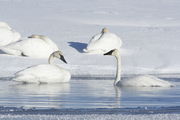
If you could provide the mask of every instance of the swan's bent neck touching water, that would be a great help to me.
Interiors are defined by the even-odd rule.
[[[115,57],[117,61],[116,75],[116,77],[114,81],[114,85],[116,85],[121,79],[121,60],[120,56],[121,58],[120,53],[118,50],[112,50],[110,51],[109,52],[104,54],[105,55],[111,55],[115,56]]]
[[[145,75],[139,76],[129,79],[125,80],[121,80],[121,58],[119,50],[115,49],[112,50],[104,54],[105,55],[110,55],[115,56],[116,60],[117,60],[117,64],[116,77],[114,81],[114,85],[122,86],[137,87],[170,87],[174,86],[174,85],[167,81],[165,81],[154,76],[150,75]]]
[[[61,59],[63,62],[67,63],[63,56],[62,52],[60,51],[55,51],[49,56],[48,63],[50,64],[42,64],[34,66],[32,66],[16,73],[14,78],[12,79],[15,81],[26,83],[56,83],[69,82],[71,76],[70,72],[65,69],[62,68],[57,65],[56,66],[53,62],[55,58]]]

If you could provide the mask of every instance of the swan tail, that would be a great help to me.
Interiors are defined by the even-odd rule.
[[[83,49],[84,52],[90,54],[102,54],[106,53],[106,51],[101,49],[93,50]]]
[[[87,49],[83,49],[84,52],[90,54],[92,53],[92,51]]]
[[[35,79],[34,78],[32,75],[25,75],[19,74],[21,75],[17,75],[13,78],[12,79],[13,81],[27,83],[33,83],[37,81],[31,81]],[[39,83],[39,82],[38,81],[38,83]]]
[[[4,52],[11,55],[16,55],[21,56],[22,54],[22,52],[18,50],[8,48],[4,47],[1,47],[0,49]]]
[[[83,49],[83,51],[87,53],[89,51],[87,49]]]

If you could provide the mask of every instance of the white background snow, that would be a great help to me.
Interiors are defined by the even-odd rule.
[[[179,46],[180,42],[180,16],[179,12],[180,8],[180,1],[176,0],[108,0],[37,0],[0,0],[0,21],[6,22],[17,31],[21,33],[24,38],[32,34],[40,34],[49,36],[54,41],[58,44],[59,48],[63,51],[69,64],[67,65],[62,64],[62,66],[69,69],[73,75],[114,75],[115,69],[115,62],[113,57],[105,57],[101,55],[89,55],[81,53],[83,49],[91,38],[94,35],[100,32],[103,27],[107,27],[111,32],[115,33],[121,37],[123,41],[122,52],[123,74],[143,74],[147,73],[156,74],[171,74],[180,73],[180,50]],[[30,66],[47,62],[47,60],[12,56],[1,54],[0,57],[0,76],[2,77],[13,76],[14,73],[20,70]],[[57,61],[60,65],[61,62]]]

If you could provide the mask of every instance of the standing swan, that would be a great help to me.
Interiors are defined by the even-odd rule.
[[[5,46],[1,47],[1,50],[6,53],[8,54],[20,56],[24,56],[36,58],[48,58],[50,54],[54,52],[54,51],[58,51],[59,50],[57,46],[52,40],[45,36],[41,35],[32,35],[27,38],[27,39],[15,42]]]
[[[109,32],[110,31],[106,28],[103,28],[101,32],[101,33],[98,34],[92,37],[92,38],[89,42],[86,49],[83,50],[84,52],[94,54],[103,54],[113,49],[120,49],[121,45],[122,45],[122,41],[121,40],[116,34]]]
[[[115,56],[115,57],[117,61],[116,80],[115,78],[114,85],[121,86],[137,87],[171,87],[174,85],[170,83],[170,82],[162,80],[154,76],[149,75],[145,75],[139,76],[129,79],[125,80],[121,80],[121,59],[119,50],[115,49],[113,50],[112,50],[104,54],[105,55],[110,55]]]
[[[59,66],[52,63],[54,59],[54,58],[58,58],[62,60],[63,62],[67,63],[64,58],[61,51],[56,51],[52,53],[49,58],[48,61],[49,64],[43,64],[30,67],[16,73],[14,78],[12,79],[15,81],[27,83],[56,83],[69,82],[71,76],[70,72],[60,67]]]

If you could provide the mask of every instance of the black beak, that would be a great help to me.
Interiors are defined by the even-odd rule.
[[[103,55],[112,55],[112,52],[115,50],[112,50],[108,52]]]
[[[67,63],[63,55],[61,55],[60,59],[67,64]]]

